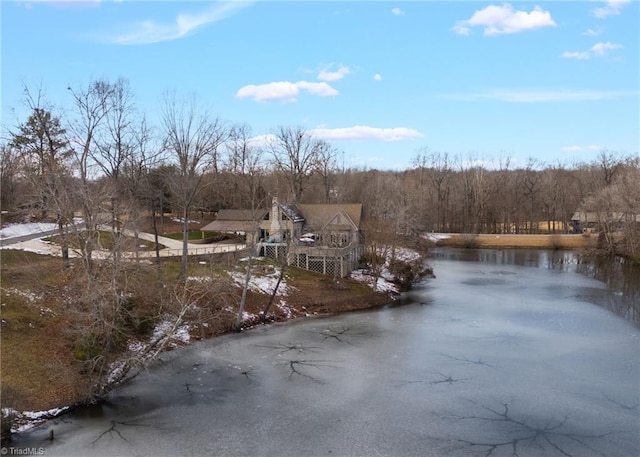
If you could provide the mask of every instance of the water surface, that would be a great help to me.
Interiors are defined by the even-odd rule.
[[[572,253],[555,254],[545,251],[476,251],[436,250],[432,264],[437,277],[422,284],[403,299],[406,305],[258,328],[239,335],[231,335],[164,354],[161,363],[112,395],[109,402],[71,414],[21,437],[18,446],[45,446],[46,455],[75,456],[212,456],[521,456],[629,457],[640,455],[639,328],[595,302],[607,296],[607,284],[577,273],[579,262]],[[55,429],[55,442],[46,442],[50,429]]]

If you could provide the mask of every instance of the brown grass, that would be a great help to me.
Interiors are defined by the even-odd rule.
[[[450,237],[439,242],[438,246],[474,248],[526,248],[549,249],[578,249],[595,247],[597,243],[597,237],[571,234],[542,234],[538,235],[520,234],[502,234],[498,235],[490,234],[450,234]]]
[[[67,279],[61,272],[62,260],[18,251],[3,250],[2,255],[2,272],[1,315],[3,320],[0,351],[3,407],[8,406],[28,410],[40,410],[75,403],[80,392],[87,387],[82,378],[77,377],[75,363],[64,336],[66,319],[61,301],[63,286]]]

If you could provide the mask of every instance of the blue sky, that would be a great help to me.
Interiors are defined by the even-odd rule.
[[[225,121],[249,123],[255,136],[266,135],[279,126],[301,126],[344,151],[345,164],[382,169],[407,168],[418,150],[425,147],[469,159],[489,161],[510,157],[515,164],[525,164],[530,156],[550,165],[593,160],[602,148],[637,155],[640,141],[640,14],[638,1],[486,2],[379,1],[337,2],[318,1],[194,2],[93,0],[68,2],[38,1],[1,2],[2,46],[2,124],[6,128],[27,116],[21,100],[23,82],[35,91],[41,84],[50,102],[65,112],[71,112],[67,86],[77,87],[97,78],[129,78],[138,108],[155,124],[164,93],[170,89],[186,95],[196,93],[200,101]]]

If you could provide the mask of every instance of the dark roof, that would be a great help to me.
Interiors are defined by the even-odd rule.
[[[260,209],[255,211],[249,210],[223,209],[218,211],[216,219],[202,228],[203,231],[219,231],[223,232],[244,231],[250,231],[257,230],[258,224],[269,211],[266,209]]]
[[[258,226],[258,221],[240,221],[236,220],[232,221],[220,220],[216,220],[201,228],[201,230],[206,231],[231,232],[252,232],[257,230]]]
[[[218,221],[248,221],[261,220],[265,216],[268,211],[267,209],[259,209],[255,211],[255,214],[252,210],[240,209],[222,209],[218,211],[216,219]]]

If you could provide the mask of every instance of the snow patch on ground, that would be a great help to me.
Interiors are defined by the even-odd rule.
[[[242,316],[243,322],[252,321],[256,320],[260,317],[257,314],[251,313],[244,311]]]
[[[13,288],[4,290],[7,295],[16,295],[24,298],[31,303],[33,303],[37,301],[42,300],[43,296],[41,294],[37,294],[33,292],[25,290],[21,290]]]
[[[412,262],[421,259],[421,254],[413,249],[405,248],[397,248],[395,252],[395,256],[396,260],[399,260],[405,262]],[[389,253],[387,257],[387,266],[391,259],[391,254]]]
[[[286,300],[282,299],[281,299],[277,302],[276,303],[276,307],[281,310],[287,319],[293,317],[293,313]]]
[[[376,285],[375,290],[381,292],[387,292],[398,293],[399,291],[397,286],[392,282],[393,276],[387,270],[385,276],[385,271],[382,272],[381,277],[378,278]],[[368,270],[358,269],[360,270],[354,270],[350,275],[351,279],[368,285],[373,288],[374,284],[373,278]]]
[[[450,235],[441,233],[428,233],[423,235],[422,236],[422,237],[436,244],[440,241],[446,239],[450,238]]]
[[[275,289],[281,271],[277,270],[273,274],[262,276],[252,275],[249,281],[249,290],[253,292],[264,294],[271,295]],[[241,272],[231,272],[230,274],[234,282],[241,287],[244,287],[245,281],[245,273]],[[276,296],[285,296],[288,294],[289,288],[284,277],[277,289]]]
[[[58,224],[54,223],[40,223],[36,222],[34,223],[20,223],[8,224],[0,230],[0,239],[5,239],[35,234],[58,229]]]
[[[185,222],[184,221],[184,219],[182,218],[173,217],[172,216],[171,221],[181,223]],[[200,223],[199,221],[195,220],[187,220],[188,223]]]
[[[158,340],[163,337],[166,337],[170,339],[170,346],[184,345],[190,343],[189,325],[185,323],[178,327],[172,332],[172,330],[174,323],[168,320],[160,322],[155,328],[151,340],[154,341]]]
[[[389,266],[392,260],[392,255],[389,249],[386,255],[386,259],[380,275],[375,285],[375,290],[381,292],[399,293],[399,288],[394,282],[397,278],[389,271]],[[400,247],[395,249],[395,260],[397,260],[408,263],[419,260],[422,256],[420,253],[412,249]],[[374,279],[370,272],[366,270],[359,269],[354,271],[350,275],[351,279],[364,283],[374,288]],[[379,253],[382,254],[384,250],[382,248]]]
[[[205,276],[189,276],[191,277],[187,277],[187,281],[198,282],[204,283],[213,281],[214,278]]]

